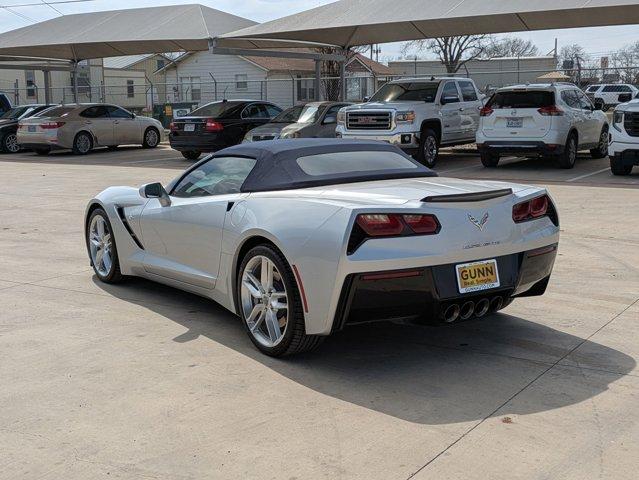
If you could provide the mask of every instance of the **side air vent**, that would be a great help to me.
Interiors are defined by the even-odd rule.
[[[427,203],[452,203],[473,202],[477,202],[508,196],[513,194],[513,190],[509,188],[510,189],[506,189],[483,192],[436,196],[430,196],[423,199],[420,201]]]
[[[130,226],[126,218],[123,207],[118,207],[117,212],[125,228],[135,243],[140,249],[144,250],[144,248],[137,236]]]

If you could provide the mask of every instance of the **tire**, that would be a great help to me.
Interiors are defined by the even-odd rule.
[[[608,156],[608,152],[609,134],[608,130],[605,126],[602,130],[599,141],[598,147],[590,150],[591,157],[595,159],[599,159],[604,158]]]
[[[434,168],[437,162],[439,150],[439,138],[437,134],[433,129],[426,128],[421,132],[419,149],[415,157],[416,160],[422,164],[430,168]]]
[[[50,149],[48,148],[36,148],[34,150],[37,155],[44,156],[48,155],[50,153]]]
[[[613,175],[618,176],[627,176],[631,174],[634,165],[624,165],[620,159],[622,158],[610,157],[610,165]]]
[[[17,153],[21,150],[17,141],[17,137],[15,133],[9,133],[0,138],[0,151],[3,153]]]
[[[160,133],[156,128],[150,127],[145,130],[142,146],[145,148],[155,148],[159,145],[160,141]]]
[[[500,159],[500,158],[499,154],[494,154],[483,152],[480,155],[481,161],[484,167],[489,168],[494,168],[498,166]]]
[[[113,229],[106,213],[103,209],[97,208],[91,214],[87,222],[85,237],[90,260],[95,273],[100,281],[111,284],[119,283],[125,279],[121,273]],[[108,256],[104,255],[108,252]]]
[[[572,169],[575,165],[578,148],[578,143],[576,134],[574,132],[569,134],[563,153],[559,155],[557,159],[560,168],[565,169]]]
[[[181,152],[183,157],[188,160],[192,160],[194,161],[199,159],[201,155],[201,152],[197,151],[185,151]]]
[[[86,132],[79,132],[75,137],[72,150],[73,154],[78,155],[85,155],[89,153],[93,148],[93,140],[90,134]]]
[[[250,339],[261,352],[272,357],[282,357],[309,351],[318,347],[325,337],[305,334],[305,324],[301,298],[293,271],[282,254],[270,245],[260,245],[250,250],[243,259],[239,267],[236,291],[238,310]],[[272,288],[263,287],[262,270],[265,266],[272,272],[270,276]],[[281,296],[265,296],[265,292],[279,292]],[[278,309],[273,306],[278,304],[287,306]],[[261,305],[269,305],[266,309]]]

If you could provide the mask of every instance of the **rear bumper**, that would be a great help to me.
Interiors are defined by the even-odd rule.
[[[538,296],[544,293],[553,268],[557,252],[558,244],[553,244],[546,247],[496,258],[500,282],[500,287],[483,291],[465,294],[460,294],[457,285],[455,264],[441,265],[394,272],[381,272],[361,273],[349,275],[344,282],[337,311],[334,319],[332,331],[337,331],[349,324],[404,318],[409,318],[436,323],[444,321],[444,312],[451,306],[461,306],[468,302],[478,303],[485,299],[489,301],[492,309],[514,297],[531,296]]]
[[[203,134],[196,136],[185,136],[171,132],[169,135],[169,141],[171,148],[180,151],[189,151],[214,152],[225,148],[231,146],[222,135],[216,133]]]
[[[495,154],[526,154],[555,155],[563,153],[565,146],[562,144],[551,144],[539,141],[525,141],[487,141],[477,144],[477,149],[481,152]]]
[[[64,150],[65,148],[57,144],[46,143],[20,143],[20,147],[24,149],[31,150]]]

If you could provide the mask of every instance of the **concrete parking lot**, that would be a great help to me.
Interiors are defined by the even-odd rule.
[[[448,177],[502,179],[548,186],[559,207],[563,235],[556,269],[545,297],[517,300],[501,314],[445,328],[389,323],[352,327],[328,340],[318,352],[278,361],[257,353],[237,318],[209,301],[139,279],[115,287],[97,283],[88,264],[81,227],[86,200],[107,186],[169,181],[190,163],[164,145],[156,150],[126,149],[77,157],[62,152],[44,158],[28,152],[0,158],[0,478],[13,479],[286,479],[610,479],[636,479],[639,450],[639,170],[625,178],[611,176],[605,160],[579,159],[575,170],[561,170],[541,161],[507,158],[499,169],[484,170],[475,154],[445,151],[437,170]]]

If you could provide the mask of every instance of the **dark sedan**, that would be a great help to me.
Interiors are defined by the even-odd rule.
[[[247,100],[225,100],[207,104],[193,111],[189,116],[176,119],[171,123],[169,139],[172,148],[181,152],[184,157],[190,160],[196,160],[204,152],[212,152],[241,143],[246,133],[251,130],[267,123],[282,112],[282,108],[267,102]]]
[[[54,105],[36,104],[12,108],[0,116],[0,153],[16,153],[20,151],[20,146],[17,141],[17,132],[19,120],[34,116]]]

